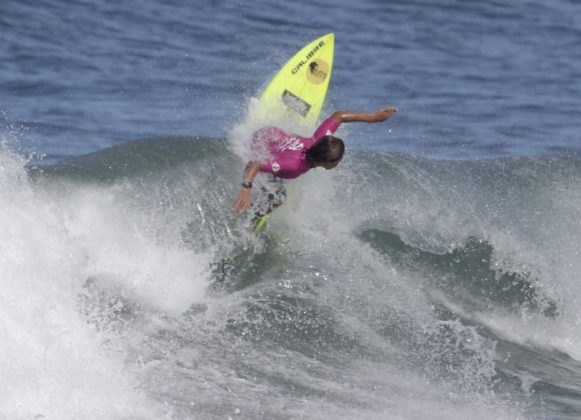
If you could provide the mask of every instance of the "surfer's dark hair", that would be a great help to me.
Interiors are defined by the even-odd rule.
[[[320,163],[332,163],[340,161],[342,159],[345,149],[344,142],[339,138],[330,135],[326,135],[317,140],[313,146],[307,151],[306,156],[309,162],[313,165]]]

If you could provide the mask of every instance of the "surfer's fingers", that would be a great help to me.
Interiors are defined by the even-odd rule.
[[[235,211],[239,213],[242,210],[240,210],[243,204],[241,198],[237,196],[232,201],[232,207],[233,207]]]
[[[386,120],[398,111],[396,108],[392,107],[388,108],[384,108],[377,112],[379,114],[381,119],[385,121]]]
[[[246,205],[248,206],[242,206],[236,209],[236,213],[239,215],[241,214],[249,208],[250,208],[250,205]]]
[[[251,203],[248,201],[241,197],[237,196],[232,200],[232,204],[236,213],[240,214],[245,210],[251,207]]]

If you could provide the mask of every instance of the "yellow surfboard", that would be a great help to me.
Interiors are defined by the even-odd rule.
[[[316,124],[323,106],[330,81],[333,62],[334,46],[334,34],[330,33],[311,42],[294,55],[281,69],[268,86],[260,97],[259,102],[263,114],[268,115],[269,119],[274,120],[282,118],[289,118],[303,126],[311,128]]]

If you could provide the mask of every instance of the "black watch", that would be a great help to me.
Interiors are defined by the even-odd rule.
[[[251,181],[245,181],[240,185],[245,188],[250,189],[254,186],[253,185]]]

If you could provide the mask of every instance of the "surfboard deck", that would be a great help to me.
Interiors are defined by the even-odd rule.
[[[285,63],[261,95],[259,101],[262,116],[272,120],[280,118],[289,118],[294,122],[309,128],[313,128],[317,122],[324,103],[332,73],[334,50],[334,33],[329,33],[307,44]]]

